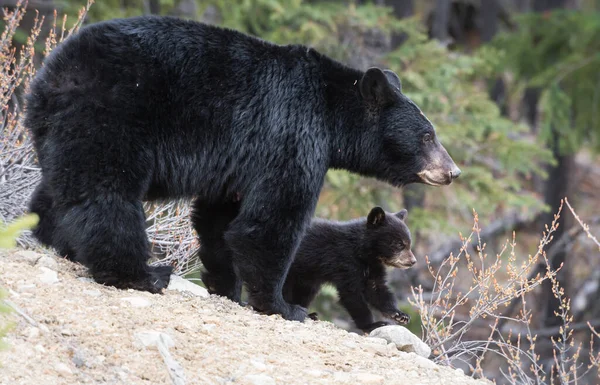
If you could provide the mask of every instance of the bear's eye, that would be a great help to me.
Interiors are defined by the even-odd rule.
[[[424,143],[428,143],[432,141],[432,137],[431,134],[428,133],[423,136],[423,141]]]

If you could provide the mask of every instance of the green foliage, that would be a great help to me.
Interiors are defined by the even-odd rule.
[[[36,225],[39,219],[36,214],[28,214],[14,221],[12,224],[5,226],[0,225],[0,248],[9,248],[16,247],[16,239],[21,231],[27,229],[31,228]]]
[[[520,28],[516,32],[502,34],[493,42],[495,46],[504,50],[506,60],[501,64],[514,74],[517,89],[521,91],[526,87],[536,87],[541,89],[540,108],[540,137],[548,142],[557,134],[559,139],[559,150],[564,154],[576,152],[582,145],[587,144],[593,147],[596,151],[600,151],[600,69],[600,15],[598,11],[581,12],[561,10],[551,12],[519,15],[516,20]]]
[[[11,248],[16,246],[16,239],[21,231],[32,227],[36,225],[39,219],[36,214],[29,214],[18,219],[8,226],[4,226],[0,225],[0,249],[5,248]],[[0,288],[0,349],[5,347],[3,346],[2,339],[13,325],[8,321],[7,316],[11,309],[3,302],[6,295],[4,291]]]
[[[389,27],[391,18],[384,12],[380,12],[381,8],[372,6],[365,6],[357,7],[353,3],[347,4],[340,2],[319,2],[314,4],[303,0],[243,0],[239,1],[225,0],[214,0],[208,2],[218,7],[223,18],[223,26],[239,30],[279,44],[288,44],[293,43],[314,46],[343,61],[348,52],[348,42],[343,43],[343,34],[350,28],[354,28],[358,32],[371,28],[384,26]]]

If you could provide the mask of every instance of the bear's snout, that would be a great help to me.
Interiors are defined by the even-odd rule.
[[[395,256],[391,259],[385,262],[389,266],[402,269],[407,269],[413,266],[417,262],[416,258],[410,249],[401,252]]]

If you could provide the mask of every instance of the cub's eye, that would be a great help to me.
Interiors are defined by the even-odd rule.
[[[431,134],[428,133],[423,136],[423,141],[424,143],[428,143],[432,141],[432,137]]]

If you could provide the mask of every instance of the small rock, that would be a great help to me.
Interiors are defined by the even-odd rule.
[[[79,355],[75,355],[72,357],[72,361],[77,368],[79,368],[85,365],[85,361]]]
[[[123,301],[128,302],[134,307],[140,308],[143,307],[148,307],[152,305],[152,302],[145,298],[141,297],[124,297],[120,299]]]
[[[214,329],[217,325],[213,324],[203,324],[202,327],[203,330],[210,331]]]
[[[175,290],[181,292],[189,292],[197,296],[202,297],[209,297],[209,293],[206,289],[188,280],[176,275],[171,275],[169,284],[166,290]]]
[[[263,362],[256,360],[251,360],[251,363],[253,367],[259,371],[263,372],[266,371],[267,367],[264,362]]]
[[[33,265],[37,262],[36,261],[43,255],[36,252],[29,250],[22,250],[15,253],[16,256],[21,258]]]
[[[83,294],[93,297],[97,297],[101,296],[101,292],[98,290],[92,289],[94,290],[85,290],[84,289]]]
[[[398,350],[406,352],[414,352],[423,357],[428,358],[431,353],[431,349],[422,341],[405,327],[397,325],[387,325],[373,330],[370,334],[371,337],[379,337],[395,344]]]
[[[164,344],[167,347],[174,347],[174,341],[168,334],[156,331],[145,331],[143,332],[139,332],[134,335],[137,344],[145,347],[151,347],[156,346],[160,343]]]
[[[358,373],[354,376],[355,378],[357,383],[362,384],[370,385],[383,384],[384,382],[384,377],[379,375],[368,373]]]
[[[91,283],[95,283],[95,282],[92,278],[88,277],[79,277],[76,279],[82,282]]]
[[[67,336],[72,336],[74,335],[73,331],[72,331],[68,329],[62,329],[60,333],[62,334],[60,335]]]
[[[50,331],[49,328],[45,325],[41,324],[39,324],[39,328],[42,332],[47,333],[51,332]]]
[[[24,331],[23,335],[26,336],[27,339],[35,339],[39,337],[40,333],[40,329],[36,327],[29,327]]]
[[[455,370],[455,371],[458,375],[463,376],[464,374],[464,373],[463,369],[459,368],[458,368],[456,369]]]
[[[47,256],[43,255],[37,260],[36,265],[42,267],[46,267],[50,269],[56,270],[58,268],[58,264],[57,262],[54,258]]]
[[[46,353],[46,349],[40,344],[37,344],[34,348],[36,351],[42,354],[45,354]]]
[[[46,267],[41,266],[40,268],[39,266],[40,274],[39,273],[38,276],[39,281],[40,281],[45,284],[53,284],[59,282],[57,272]]]
[[[247,375],[242,378],[243,382],[241,383],[252,385],[274,385],[276,384],[274,379],[267,375],[263,374],[250,374],[248,375]]]
[[[69,375],[73,374],[72,370],[65,364],[63,363],[59,363],[54,366],[56,372],[57,372],[63,375]]]
[[[354,339],[359,339],[360,337],[357,333],[351,332],[350,333],[349,331],[348,336]]]
[[[343,341],[341,345],[350,349],[355,349],[357,346],[356,342],[352,341]],[[394,347],[395,349],[395,346]]]
[[[21,284],[23,285],[18,285],[16,288],[17,291],[22,293],[35,290],[36,286],[35,284]]]

